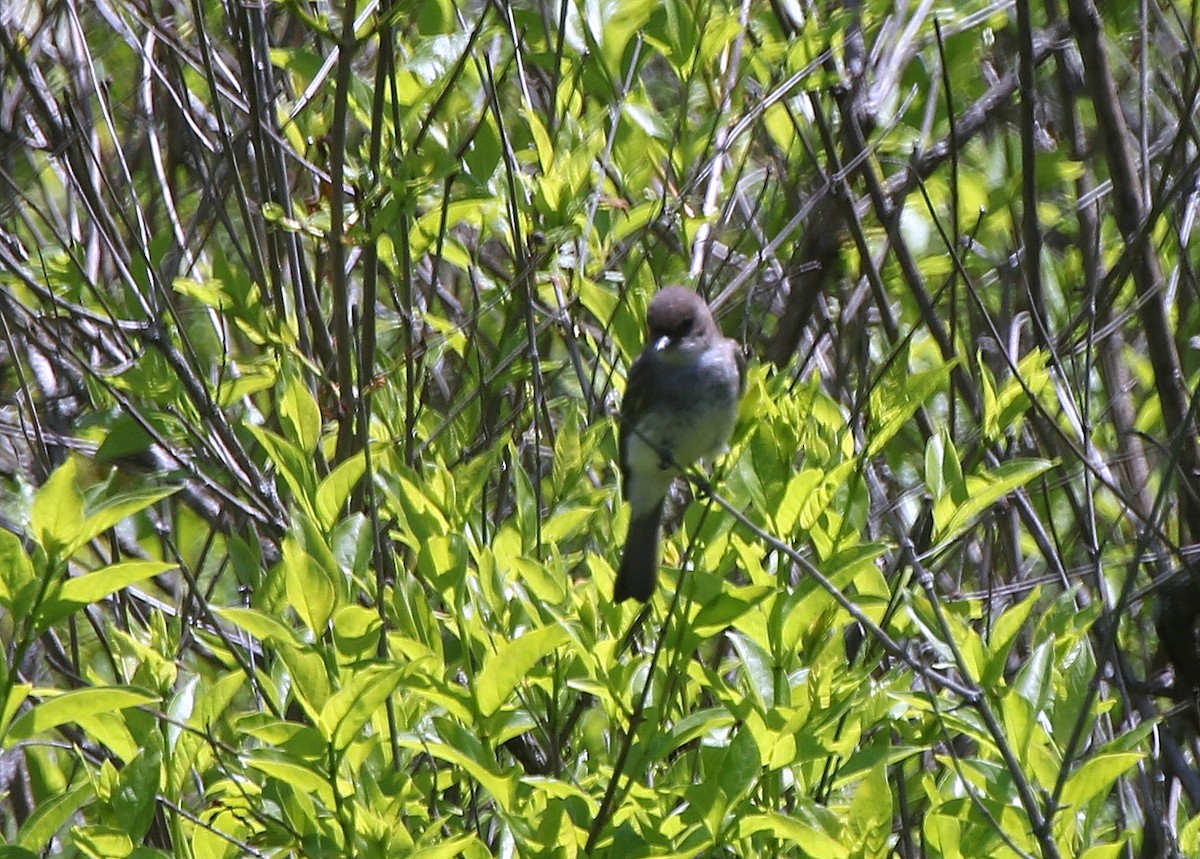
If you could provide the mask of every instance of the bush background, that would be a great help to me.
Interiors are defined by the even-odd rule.
[[[26,1],[0,7],[0,754],[0,856],[463,856],[1150,857],[1200,854],[1195,732],[1200,669],[1196,399],[1197,7],[1173,2],[844,3],[599,0],[524,2],[223,3],[213,0]],[[754,359],[741,419],[710,496],[681,487],[661,583],[646,617],[608,600],[627,513],[616,490],[614,414],[651,294],[671,282],[697,287]]]

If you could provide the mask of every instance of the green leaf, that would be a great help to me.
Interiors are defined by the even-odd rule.
[[[1125,854],[1127,839],[1123,839],[1115,843],[1090,847],[1079,855],[1079,859],[1117,859]],[[1196,852],[1198,848],[1185,846],[1183,834],[1181,831],[1180,840],[1180,846],[1183,856],[1193,856],[1200,855]]]
[[[165,710],[169,721],[164,728],[165,745],[170,751],[168,763],[169,771],[165,777],[164,790],[167,795],[179,795],[191,777],[196,760],[207,755],[208,745],[205,737],[191,730],[187,730],[185,726],[206,729],[228,719],[233,721],[236,711],[231,705],[233,698],[247,683],[245,675],[239,670],[203,682],[196,675],[182,682],[168,701]]]
[[[4,702],[4,708],[0,715],[0,737],[3,736],[9,724],[31,692],[33,687],[28,684],[14,684],[9,690],[8,695]]]
[[[480,711],[485,717],[494,714],[508,699],[518,685],[539,661],[568,639],[568,630],[563,626],[555,624],[529,632],[512,641],[502,644],[487,661],[476,679],[476,700]]]
[[[342,462],[321,481],[317,491],[315,508],[318,522],[327,531],[333,528],[341,516],[343,508],[365,472],[365,453],[361,452]]]
[[[14,721],[4,741],[6,748],[16,741],[29,739],[53,728],[85,717],[133,707],[158,703],[158,698],[133,689],[114,686],[78,689],[43,701],[24,713]]]
[[[334,583],[343,585],[339,589],[339,606],[349,600],[349,588],[355,577],[360,579],[369,575],[373,558],[375,536],[370,519],[364,513],[352,513],[336,525],[330,534],[329,541],[329,548],[335,570]]]
[[[143,487],[138,489],[123,492],[103,502],[87,515],[74,539],[69,544],[66,553],[70,554],[88,542],[127,518],[178,491],[178,487],[158,488]]]
[[[580,302],[595,318],[606,322],[612,318],[619,306],[619,293],[609,285],[602,286],[594,281],[584,277],[579,280],[578,286]]]
[[[219,617],[235,625],[261,641],[295,646],[299,643],[293,630],[277,618],[255,609],[235,607],[219,608],[214,610]]]
[[[37,539],[50,557],[60,559],[68,554],[67,547],[75,543],[80,534],[84,516],[84,500],[76,482],[77,470],[75,458],[69,457],[49,478],[38,491],[32,507],[31,524]]]
[[[938,524],[935,539],[939,542],[948,541],[967,528],[979,515],[1008,494],[1031,481],[1052,467],[1053,463],[1042,459],[1027,459],[1007,462],[990,471],[967,478],[964,485],[964,499],[960,501],[945,497],[938,499],[935,508],[935,520]]]
[[[555,163],[553,144],[538,112],[528,109],[523,112],[523,119],[528,123],[528,127],[534,142],[540,168],[540,172],[544,174],[549,172]]]
[[[1052,699],[1053,692],[1055,641],[1052,636],[1040,642],[1025,660],[1014,681],[1013,691],[1028,702],[1035,713],[1039,713],[1047,707]]]
[[[752,602],[740,599],[731,594],[722,592],[700,608],[692,622],[692,629],[695,634],[703,638],[719,633],[727,628],[770,594],[766,589],[762,589],[755,595],[759,598]]]
[[[306,625],[318,636],[324,633],[336,606],[336,589],[331,577],[321,564],[306,551],[294,537],[284,539],[282,563],[289,602]]]
[[[306,724],[281,720],[259,711],[244,713],[234,718],[234,729],[238,731],[294,756],[314,761],[325,756],[328,750],[327,742],[316,729]]]
[[[317,719],[331,694],[329,671],[320,648],[316,646],[281,646],[277,648],[280,656],[286,666],[291,679],[292,692],[313,721]]]
[[[891,831],[894,801],[887,777],[886,757],[882,755],[855,789],[846,818],[847,829],[863,847],[863,856],[882,855],[886,853],[886,847]]]
[[[994,624],[987,643],[987,663],[980,679],[981,684],[986,688],[990,688],[999,682],[1006,669],[1008,657],[1019,635],[1024,628],[1032,611],[1036,607],[1041,595],[1041,587],[1034,587],[1028,596],[1020,602],[1006,610]]]
[[[85,575],[65,580],[59,589],[43,603],[38,613],[38,630],[44,630],[58,620],[76,611],[82,607],[98,601],[130,585],[175,568],[175,564],[153,561],[131,561],[108,566]]]
[[[716,774],[717,783],[729,806],[738,799],[750,791],[761,771],[762,764],[760,752],[750,731],[745,729],[737,731],[730,743],[720,769]]]
[[[422,481],[400,469],[394,469],[389,473],[380,474],[394,484],[389,487],[389,501],[400,515],[402,527],[398,536],[417,549],[434,536],[445,536],[454,530],[434,500],[430,498]]]
[[[1031,397],[1038,400],[1050,386],[1049,353],[1042,349],[1034,349],[1020,359],[1015,374],[1004,386],[995,399],[995,424],[997,431],[992,437],[997,438],[1004,434],[1013,434],[1021,428],[1023,416],[1032,404]]]
[[[310,454],[314,453],[320,440],[321,430],[321,417],[319,409],[312,394],[297,371],[289,365],[285,363],[281,378],[282,388],[279,399],[280,425],[286,437],[304,451]]]
[[[383,624],[378,612],[359,605],[348,605],[339,609],[332,619],[332,629],[334,640],[340,654],[353,661],[367,661],[376,654],[382,632]]]
[[[765,814],[754,814],[746,816],[739,822],[738,833],[740,837],[748,837],[759,832],[766,832],[799,847],[808,859],[844,859],[851,855],[849,848],[812,823],[799,817],[772,811]]]
[[[448,839],[441,843],[420,849],[412,854],[412,859],[453,859],[474,855],[488,856],[492,855],[482,843],[473,835],[466,835]]]
[[[1179,831],[1179,846],[1184,855],[1195,856],[1200,854],[1200,814],[1195,814]]]
[[[156,741],[157,735],[150,735],[151,746],[143,749],[134,759],[121,768],[117,777],[117,784],[108,801],[108,813],[102,818],[111,825],[118,826],[136,842],[141,842],[153,824],[162,770],[162,756]]]
[[[741,631],[734,628],[727,633],[728,638],[738,655],[742,669],[748,681],[746,685],[757,702],[760,709],[765,712],[776,705],[776,690],[775,665],[772,656],[756,641]]]
[[[976,352],[977,374],[981,389],[983,413],[982,426],[985,437],[991,440],[999,438],[1003,430],[999,422],[995,381],[982,352]]]
[[[671,727],[669,749],[675,749],[698,738],[714,735],[728,728],[735,723],[736,719],[726,709],[708,708],[691,713]]]
[[[1101,795],[1107,795],[1118,778],[1144,758],[1142,754],[1134,752],[1116,752],[1099,754],[1085,760],[1068,779],[1062,792],[1062,803],[1070,807],[1078,807]]]
[[[558,544],[563,543],[583,533],[590,533],[592,529],[590,523],[596,516],[597,511],[588,505],[557,510],[546,519],[542,531],[542,539],[551,544]]]
[[[865,456],[870,458],[878,455],[892,438],[909,422],[918,409],[936,394],[947,389],[951,372],[958,362],[954,360],[931,369],[904,375],[898,385],[877,385],[871,393],[871,414],[878,424],[870,435]]]
[[[260,771],[299,791],[311,795],[325,805],[331,808],[336,804],[334,794],[327,777],[314,766],[291,757],[286,758],[269,750],[252,750],[246,755],[245,762],[248,766]]]
[[[38,854],[32,852],[22,847],[11,845],[0,845],[0,859],[39,859]]]
[[[96,461],[105,463],[116,462],[122,459],[140,454],[149,449],[154,440],[141,423],[129,414],[121,414],[111,424],[95,455]],[[159,420],[149,420],[156,430],[161,430],[163,422]]]
[[[316,491],[316,479],[312,458],[294,443],[262,427],[251,425],[246,427],[263,448],[292,492],[297,502],[307,512]]]
[[[946,489],[943,477],[942,462],[944,454],[944,442],[941,435],[934,435],[927,442],[924,453],[924,471],[923,480],[926,491],[936,499],[945,495]]]
[[[791,534],[796,526],[801,513],[806,507],[811,496],[824,483],[825,475],[823,470],[814,468],[804,468],[792,474],[782,496],[773,509],[775,526],[780,534]]]
[[[81,807],[93,798],[94,790],[90,781],[85,781],[75,787],[50,796],[42,801],[22,826],[14,842],[23,847],[44,852],[49,843],[76,814]]]
[[[943,446],[942,461],[942,481],[950,499],[957,504],[963,504],[968,500],[969,496],[963,474],[961,462],[957,449],[952,440],[948,429],[943,428],[941,435]]]
[[[25,617],[30,612],[37,597],[37,581],[36,574],[19,537],[7,530],[0,528],[0,606],[7,608],[12,617]]]
[[[216,391],[215,398],[218,405],[223,408],[234,407],[252,395],[272,388],[275,384],[277,376],[275,367],[271,364],[260,363],[256,364],[236,363],[237,374],[225,377]]]
[[[963,825],[960,820],[950,815],[939,813],[925,815],[922,824],[926,841],[932,846],[935,852],[934,856],[944,859],[959,859],[963,856],[960,846],[963,834]]]
[[[197,826],[192,829],[190,844],[190,859],[239,859],[246,854],[240,852],[230,842],[230,838],[240,838],[248,835],[249,828],[240,811],[221,810],[206,817],[204,826]]]
[[[322,710],[318,725],[323,735],[330,740],[335,750],[339,752],[344,751],[358,735],[363,726],[378,712],[404,676],[403,668],[375,665],[363,670],[355,671],[347,685],[331,696]]]
[[[429,742],[409,737],[400,737],[401,746],[446,762],[463,770],[473,778],[495,798],[505,813],[511,813],[516,789],[518,783],[515,777],[506,777],[496,773],[458,748],[439,742]]]

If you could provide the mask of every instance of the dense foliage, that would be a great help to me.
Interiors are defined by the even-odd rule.
[[[666,0],[276,2],[23,0],[0,5],[0,707],[0,857],[493,856],[1114,857],[1200,855],[1200,788],[1194,731],[1200,687],[1200,590],[1190,566],[1200,534],[1195,401],[1200,302],[1190,241],[1197,224],[1197,7],[1070,0],[934,3]],[[752,358],[748,392],[728,456],[678,488],[659,591],[645,612],[609,600],[628,510],[619,502],[613,417],[653,291],[678,282],[701,290]]]

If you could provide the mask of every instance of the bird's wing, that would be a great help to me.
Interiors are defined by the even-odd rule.
[[[623,482],[628,483],[627,462],[629,442],[633,435],[632,426],[637,417],[644,414],[653,396],[650,371],[651,360],[644,351],[634,362],[628,374],[626,388],[621,407],[618,438],[621,470]]]

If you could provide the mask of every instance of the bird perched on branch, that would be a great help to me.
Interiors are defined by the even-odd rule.
[[[665,499],[673,479],[698,459],[711,457],[723,451],[734,425],[745,384],[745,363],[738,343],[720,332],[705,301],[697,293],[682,287],[667,287],[654,295],[647,312],[648,340],[630,370],[620,417],[619,447],[624,493],[631,507],[632,517],[614,589],[615,602],[631,597],[645,603],[653,593],[659,567],[659,528]]]

